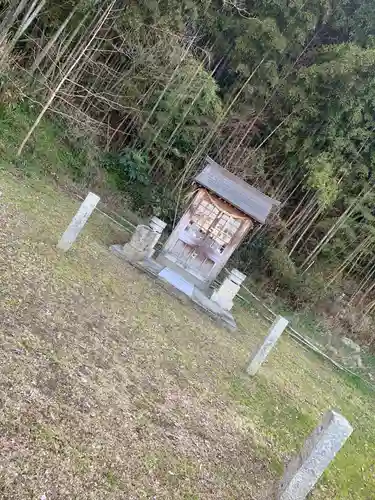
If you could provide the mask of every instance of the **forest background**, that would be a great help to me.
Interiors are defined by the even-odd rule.
[[[29,174],[32,167],[58,181],[68,176],[78,183],[98,189],[119,206],[127,206],[141,216],[159,215],[172,226],[184,206],[185,196],[206,155],[282,203],[281,212],[265,226],[254,229],[232,262],[249,276],[257,291],[270,302],[282,301],[283,307],[319,317],[329,329],[343,332],[371,348],[375,346],[373,314],[375,310],[375,145],[373,139],[375,127],[375,2],[368,0],[317,0],[231,1],[207,0],[81,1],[24,0],[0,3],[0,151],[2,168],[11,164]]]

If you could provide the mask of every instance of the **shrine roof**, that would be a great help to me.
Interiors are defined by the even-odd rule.
[[[280,205],[280,202],[266,195],[232,173],[222,167],[209,157],[206,157],[206,167],[194,178],[196,183],[206,188],[220,197],[244,213],[264,225],[271,212]]]

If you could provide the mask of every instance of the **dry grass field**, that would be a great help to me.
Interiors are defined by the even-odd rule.
[[[337,408],[351,421],[355,431],[312,495],[314,499],[357,499],[370,500],[375,498],[375,395],[336,371],[287,337],[283,338],[257,377],[250,379],[244,372],[249,353],[268,329],[265,323],[238,306],[236,313],[240,326],[236,333],[228,333],[198,311],[170,296],[152,280],[118,259],[108,251],[108,245],[126,238],[119,228],[97,214],[93,216],[74,248],[64,256],[54,247],[78,206],[76,201],[41,181],[18,179],[0,171],[0,260],[1,264],[0,315],[0,498],[10,500],[51,499],[271,499],[284,463],[298,448],[326,409]]]

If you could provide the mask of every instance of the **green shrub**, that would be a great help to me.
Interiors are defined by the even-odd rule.
[[[284,247],[274,247],[270,246],[265,253],[265,258],[268,265],[268,273],[277,287],[278,292],[291,307],[299,309],[303,309],[313,307],[316,303],[329,295],[330,291],[326,284],[325,276],[317,270],[311,271],[307,274],[302,274],[293,261]]]
[[[110,154],[106,155],[103,160],[103,166],[110,173],[113,180],[116,184],[117,189],[125,193],[129,196],[131,203],[131,209],[137,211],[141,216],[157,215],[169,222],[173,219],[175,203],[171,191],[170,186],[163,184],[154,182],[150,172],[150,167],[147,155],[145,152],[127,148],[120,153]]]

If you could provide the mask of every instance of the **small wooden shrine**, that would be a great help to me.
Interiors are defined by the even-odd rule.
[[[207,157],[204,169],[194,180],[196,189],[192,202],[166,242],[158,258],[158,262],[176,271],[184,278],[202,290],[207,289],[223,268],[232,254],[250,230],[254,227],[254,223],[264,224],[269,216],[280,203],[265,195],[216,163],[211,158]]]

